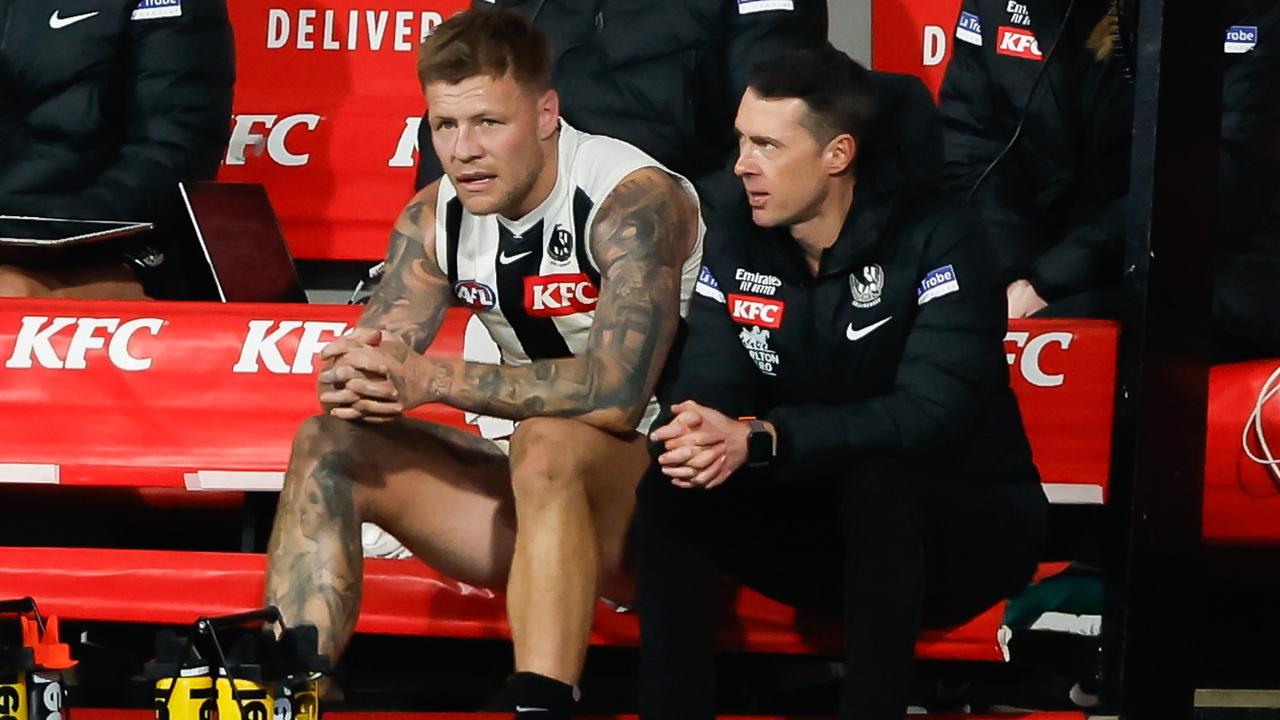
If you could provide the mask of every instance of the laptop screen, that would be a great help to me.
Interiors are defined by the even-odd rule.
[[[292,259],[265,190],[261,185],[244,183],[197,182],[181,184],[181,189],[199,241],[212,269],[220,297],[225,302],[307,302]]]

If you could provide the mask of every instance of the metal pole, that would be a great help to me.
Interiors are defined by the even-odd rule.
[[[1221,116],[1223,29],[1219,4],[1142,0],[1138,12],[1137,66],[1123,321],[1120,345],[1113,452],[1111,544],[1115,554],[1108,565],[1108,592],[1104,626],[1104,700],[1128,720],[1189,720],[1193,713],[1194,686],[1192,648],[1194,568],[1200,541],[1208,367],[1208,324],[1216,217],[1216,182]]]

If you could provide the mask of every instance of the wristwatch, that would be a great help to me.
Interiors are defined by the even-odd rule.
[[[768,430],[764,422],[753,416],[745,416],[738,419],[746,423],[749,429],[747,441],[747,451],[746,466],[751,467],[768,467],[775,458],[777,449],[775,436]]]

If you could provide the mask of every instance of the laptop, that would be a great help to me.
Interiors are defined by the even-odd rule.
[[[253,183],[189,182],[180,183],[179,187],[198,241],[213,277],[219,298],[224,302],[307,302],[297,271],[265,189],[262,185]]]
[[[0,260],[18,262],[44,262],[55,261],[63,251],[74,249],[78,251],[110,251],[116,240],[142,234],[152,229],[151,223],[98,220],[83,220],[22,216],[0,215]]]

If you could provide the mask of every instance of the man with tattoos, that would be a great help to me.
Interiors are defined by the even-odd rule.
[[[350,639],[359,610],[361,575],[360,522],[371,521],[388,530],[431,567],[468,583],[506,590],[517,672],[486,708],[547,720],[570,716],[598,593],[618,576],[637,482],[649,461],[643,434],[658,410],[652,396],[700,266],[702,228],[696,196],[689,184],[625,142],[578,132],[559,119],[558,97],[549,84],[549,49],[541,33],[517,13],[463,13],[440,26],[424,43],[418,71],[427,96],[433,144],[447,175],[416,194],[395,224],[385,276],[354,332],[326,347],[318,391],[325,413],[307,421],[297,434],[270,544],[267,598],[291,622],[317,625],[323,653],[336,658]],[[471,307],[502,351],[501,366],[424,355],[452,302]],[[405,417],[407,409],[434,402],[518,422],[508,448],[462,431]]]

